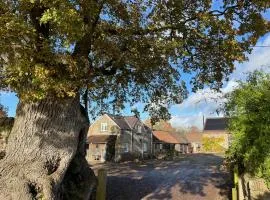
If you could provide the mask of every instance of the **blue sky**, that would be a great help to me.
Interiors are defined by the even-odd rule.
[[[202,129],[202,121],[203,117],[213,117],[218,115],[214,111],[219,107],[220,103],[224,102],[222,95],[210,90],[209,88],[205,88],[207,89],[200,90],[196,93],[190,93],[188,98],[181,104],[177,105],[173,105],[170,109],[170,112],[172,116],[171,122],[174,127],[185,127],[196,126]],[[233,88],[237,86],[236,80],[243,79],[246,77],[246,73],[253,71],[256,69],[261,69],[269,71],[270,61],[270,47],[254,47],[253,53],[249,55],[249,61],[241,64],[235,62],[236,69],[231,75],[229,81],[225,83],[222,89],[222,93],[224,94],[233,90]],[[15,116],[16,111],[16,107],[18,103],[18,99],[15,93],[9,92],[0,92],[0,103],[7,107],[9,116]],[[270,46],[270,33],[259,39],[256,46]],[[190,84],[188,84],[191,75],[183,74],[182,77],[187,82],[187,86],[189,91],[191,90]],[[139,103],[134,106],[140,111],[142,111],[144,104]],[[131,115],[130,108],[126,108],[122,113],[125,115]],[[141,118],[144,119],[148,118],[148,113],[141,113]],[[270,20],[270,12],[267,12],[264,17]]]
[[[175,127],[179,126],[184,127],[196,126],[202,129],[202,121],[203,117],[217,117],[216,109],[226,100],[222,96],[227,93],[233,90],[237,85],[237,80],[244,80],[246,77],[248,72],[251,72],[257,69],[261,69],[268,72],[270,71],[269,69],[270,63],[270,33],[259,39],[256,46],[269,46],[269,47],[254,47],[253,51],[249,56],[249,61],[241,64],[235,63],[236,68],[234,72],[230,76],[230,80],[224,84],[222,89],[222,93],[218,93],[207,88],[200,90],[196,93],[191,93],[187,99],[181,104],[172,106],[171,110],[172,116],[171,122]]]
[[[222,95],[210,90],[207,87],[206,89],[200,90],[196,93],[190,93],[188,98],[181,104],[177,105],[173,105],[170,109],[170,112],[172,116],[171,123],[176,127],[183,127],[197,126],[202,129],[202,120],[203,116],[208,117],[218,116],[215,112],[219,105],[219,103],[225,101],[221,97]],[[231,74],[229,82],[225,83],[222,89],[223,93],[231,92],[236,85],[236,80],[243,79],[246,77],[246,73],[253,71],[257,69],[269,70],[270,62],[270,47],[255,47],[253,51],[249,56],[249,61],[242,64],[236,63],[236,70]],[[18,99],[15,93],[9,92],[0,92],[0,103],[7,107],[9,116],[15,116]],[[257,46],[270,46],[270,33],[263,37],[257,42]],[[137,107],[139,111],[143,111],[143,104],[139,103],[134,106]],[[130,108],[126,108],[123,112],[124,115],[131,115]],[[142,119],[146,119],[149,115],[146,113],[141,113]],[[186,80],[190,79],[190,75],[185,75],[182,77]],[[189,91],[191,86],[187,83]]]

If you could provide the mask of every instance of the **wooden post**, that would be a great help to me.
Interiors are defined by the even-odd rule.
[[[234,182],[236,188],[238,184],[238,170],[237,166],[235,166],[234,171]]]
[[[235,166],[233,172],[234,186],[234,188],[232,188],[232,200],[238,200],[238,168],[239,167]]]
[[[98,172],[98,183],[96,196],[96,200],[105,200],[106,198],[106,191],[107,177],[107,173],[105,169],[99,169]]]
[[[232,189],[232,200],[237,200],[237,191],[235,187],[233,188]]]

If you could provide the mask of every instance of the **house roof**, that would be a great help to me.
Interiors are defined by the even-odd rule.
[[[107,114],[121,129],[124,129],[129,130],[134,128],[138,121],[140,121],[140,119],[134,116],[123,116],[117,115]]]
[[[124,116],[114,115],[110,114],[106,114],[122,129],[129,130],[131,129],[131,127],[128,123]]]
[[[170,134],[174,137],[176,138],[179,143],[189,143],[185,135],[181,134],[182,133],[171,132]]]
[[[204,126],[204,131],[210,131],[219,130],[223,130],[225,131],[227,127],[228,119],[229,118],[207,118]]]
[[[201,142],[202,138],[202,134],[198,132],[194,132],[192,131],[186,134],[187,141],[188,140],[190,142]]]
[[[92,135],[88,137],[88,143],[97,143],[95,144],[102,143],[106,143],[110,141],[115,140],[117,136],[115,135]]]
[[[126,121],[129,125],[131,128],[135,128],[134,127],[139,120],[137,117],[133,116],[126,116],[124,117]]]
[[[165,131],[154,131],[153,130],[154,142],[162,142],[172,144],[186,143],[186,140],[183,138],[180,139],[180,135],[179,137],[176,137],[174,133],[169,132]]]

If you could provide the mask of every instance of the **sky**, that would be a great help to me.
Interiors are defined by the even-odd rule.
[[[248,56],[250,60],[242,64],[236,63],[236,70],[232,73],[228,82],[226,82],[221,90],[222,94],[218,93],[207,88],[200,90],[195,93],[190,93],[187,99],[186,98],[182,104],[173,105],[170,110],[172,117],[170,121],[174,127],[187,127],[196,126],[202,130],[203,124],[203,118],[212,117],[222,117],[222,115],[217,115],[216,110],[219,107],[220,103],[224,102],[224,99],[222,98],[223,94],[230,92],[237,86],[237,80],[242,80],[246,77],[248,72],[251,72],[257,69],[261,69],[269,72],[270,60],[270,47],[254,47],[253,52]],[[15,116],[16,106],[18,102],[18,98],[16,97],[15,93],[7,92],[1,92],[0,99],[0,103],[7,107],[9,116]],[[256,46],[270,46],[270,33],[259,39]],[[137,107],[139,111],[143,111],[143,104],[139,103],[133,107]],[[128,108],[123,111],[123,115],[130,115],[130,109]],[[141,113],[141,118],[144,119],[148,118],[148,113]],[[187,79],[189,77],[184,77]]]
[[[172,116],[171,122],[174,127],[185,127],[196,126],[202,130],[203,124],[203,115],[205,118],[210,117],[222,117],[222,115],[217,115],[216,111],[219,107],[221,103],[225,101],[225,99],[221,97],[232,90],[237,87],[237,80],[245,80],[248,72],[251,72],[257,69],[269,72],[270,60],[270,37],[270,33],[263,37],[258,40],[256,46],[269,46],[269,47],[254,47],[253,51],[249,56],[249,61],[241,64],[237,63],[235,65],[236,69],[230,76],[230,81],[226,82],[221,90],[222,93],[218,93],[208,88],[199,91],[195,93],[190,94],[188,98],[181,104],[172,106],[172,108],[170,109]]]
[[[248,55],[249,60],[241,64],[235,62],[235,70],[230,76],[229,81],[225,83],[221,89],[222,93],[218,93],[207,88],[200,90],[195,93],[190,93],[187,99],[185,99],[183,103],[174,105],[170,108],[170,112],[172,117],[170,121],[174,127],[187,127],[196,126],[201,129],[203,128],[203,118],[214,117],[222,117],[222,115],[219,115],[215,112],[222,102],[226,101],[222,96],[227,93],[232,91],[237,85],[237,80],[244,80],[246,77],[248,72],[251,72],[257,69],[261,69],[265,71],[269,71],[270,61],[270,33],[269,33],[264,36],[258,40],[256,46],[269,46],[269,47],[254,47],[252,53]],[[15,93],[9,92],[0,92],[0,104],[2,104],[8,108],[8,116],[14,117],[16,113],[16,108],[18,103],[18,99]],[[130,115],[133,113],[130,112],[131,108],[127,108],[121,112],[124,115]],[[144,106],[142,103],[138,103],[134,106],[140,111],[142,111]],[[141,116],[142,120],[148,119],[148,114],[141,112]],[[189,80],[191,75],[184,75],[181,77],[185,80]],[[264,17],[270,20],[270,12],[267,12]],[[187,84],[188,90],[191,91],[190,84]]]

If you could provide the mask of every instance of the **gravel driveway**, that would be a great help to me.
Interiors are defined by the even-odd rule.
[[[224,159],[220,156],[209,154],[190,154],[176,161],[165,161],[153,160],[142,163],[134,163],[132,162],[116,164],[118,163],[101,164],[92,166],[95,171],[99,168],[106,168],[108,172],[107,199],[112,200],[124,200],[155,199],[194,200],[221,200],[229,199],[231,186],[231,177],[229,173],[225,171],[220,167]]]

